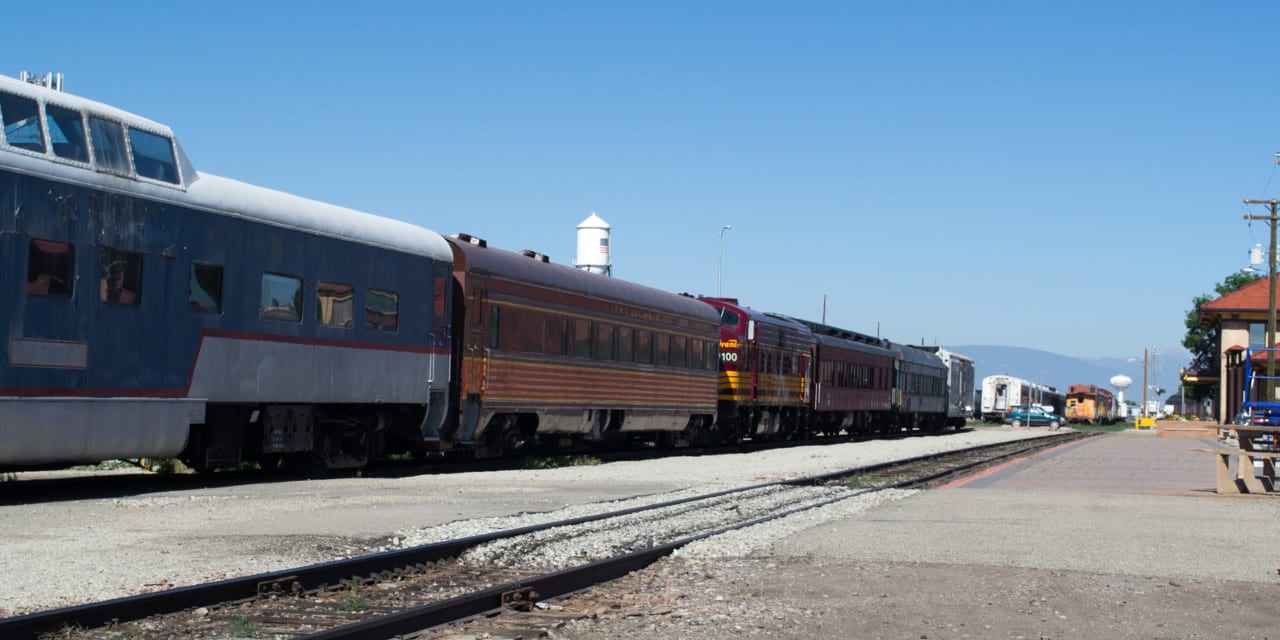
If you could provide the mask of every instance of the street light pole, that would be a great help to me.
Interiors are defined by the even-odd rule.
[[[1249,220],[1265,220],[1269,222],[1270,232],[1270,252],[1268,258],[1269,298],[1266,335],[1267,363],[1266,402],[1275,402],[1275,348],[1277,315],[1276,310],[1276,278],[1277,222],[1278,218],[1277,207],[1280,203],[1278,199],[1262,200],[1245,199],[1244,204],[1265,204],[1270,206],[1270,216],[1244,216]]]
[[[723,260],[723,245],[724,233],[732,228],[731,225],[724,225],[719,233],[718,258],[717,289],[717,297],[722,297],[722,282]]]

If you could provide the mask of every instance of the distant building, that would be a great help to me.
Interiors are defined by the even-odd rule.
[[[1269,297],[1269,279],[1263,278],[1200,306],[1198,316],[1201,325],[1217,328],[1218,339],[1216,368],[1184,371],[1181,379],[1185,386],[1217,385],[1218,391],[1213,407],[1213,418],[1220,423],[1227,423],[1241,410],[1245,385],[1245,355],[1247,347],[1261,348],[1266,346],[1266,328]],[[1266,367],[1266,356],[1255,357],[1254,367]]]

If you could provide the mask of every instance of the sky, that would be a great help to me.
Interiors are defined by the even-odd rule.
[[[576,226],[594,212],[612,226],[613,276],[674,292],[731,296],[754,308],[821,321],[907,343],[1018,346],[1076,357],[1132,357],[1179,348],[1193,299],[1248,263],[1248,250],[1270,238],[1267,224],[1242,218],[1267,211],[1242,200],[1280,197],[1280,86],[1276,67],[1280,3],[1264,1],[896,2],[575,2],[71,2],[19,3],[6,9],[6,30],[0,74],[63,72],[66,90],[169,125],[198,170],[422,225],[445,235],[464,231],[506,250],[534,249],[568,265],[575,259]]]

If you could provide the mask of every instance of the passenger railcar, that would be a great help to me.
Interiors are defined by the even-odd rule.
[[[168,127],[117,109],[18,80],[0,77],[0,198],[7,213],[0,220],[0,393],[0,467],[37,467],[114,458],[182,457],[197,469],[249,460],[353,468],[377,457],[386,442],[400,437],[419,443],[443,421],[450,361],[448,328],[451,251],[442,236],[418,227],[197,172]]]
[[[806,320],[780,316],[807,327],[813,334],[814,374],[811,381],[811,431],[818,434],[867,433],[883,428],[892,422],[894,358],[887,341],[860,333]]]
[[[1052,413],[1061,415],[1065,407],[1065,396],[1055,388],[1008,375],[992,375],[983,379],[982,392],[982,419],[992,422],[1002,422],[1005,413],[1013,407],[1021,405],[1038,404],[1049,408]]]
[[[717,433],[721,439],[736,440],[744,437],[782,438],[801,433],[808,426],[813,337],[808,328],[789,319],[769,315],[741,305],[735,298],[698,298],[718,310],[720,319],[720,367],[718,391]]]
[[[948,392],[946,416],[948,426],[959,428],[965,426],[968,418],[972,416],[979,403],[975,403],[975,392],[980,390],[975,388],[975,363],[973,359],[938,346],[923,346],[918,348],[935,354],[943,363],[947,370],[947,388]]]
[[[556,264],[533,252],[516,253],[492,248],[479,239],[461,233],[450,240],[454,255],[455,325],[458,342],[454,395],[461,410],[456,430],[446,435],[458,446],[473,447],[480,456],[500,455],[534,442],[561,439],[599,441],[641,438],[671,444],[687,441],[712,427],[716,409],[720,329],[718,312],[695,299]]]
[[[895,415],[894,426],[904,429],[938,430],[945,426],[948,407],[947,368],[936,355],[913,346],[889,343],[895,358],[894,411]]]

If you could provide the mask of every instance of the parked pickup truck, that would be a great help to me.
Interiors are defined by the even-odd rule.
[[[1048,426],[1052,429],[1056,429],[1066,422],[1065,417],[1048,412],[1037,406],[1020,405],[1013,407],[1004,414],[1003,422],[1015,427],[1026,426]]]

